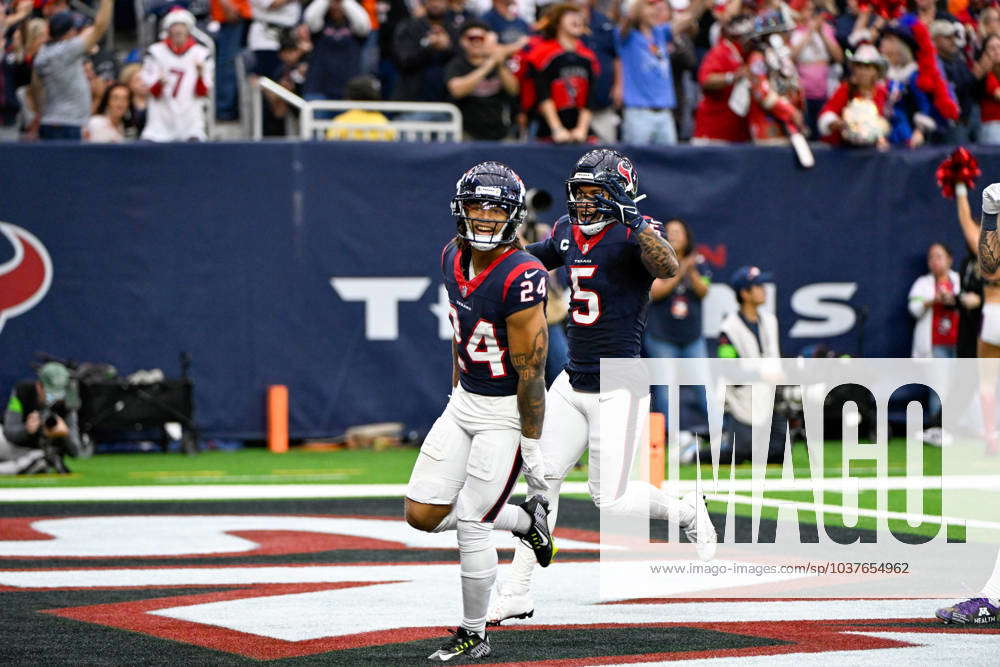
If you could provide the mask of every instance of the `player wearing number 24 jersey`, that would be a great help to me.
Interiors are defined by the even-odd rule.
[[[456,336],[456,361],[462,388],[472,393],[487,396],[507,396],[516,394],[519,377],[510,360],[506,320],[510,315],[544,302],[546,298],[547,274],[541,263],[531,255],[513,246],[508,247],[471,280],[467,278],[469,257],[452,241],[443,249],[441,266],[449,299],[449,313]]]
[[[679,523],[704,559],[714,555],[716,535],[702,497],[693,493],[679,499],[629,476],[649,413],[649,394],[638,396],[624,389],[600,393],[600,358],[639,358],[652,279],[673,276],[679,268],[676,254],[654,225],[638,213],[638,175],[630,159],[614,150],[600,149],[588,152],[577,162],[567,182],[567,214],[556,223],[549,238],[526,248],[549,269],[565,265],[571,281],[571,301],[568,322],[569,364],[548,390],[541,449],[546,466],[543,485],[535,488],[528,478],[529,493],[544,493],[550,504],[549,526],[555,526],[561,483],[585,451],[589,451],[588,489],[596,505],[604,512],[672,520]],[[531,551],[518,546],[509,577],[499,586],[488,615],[490,623],[530,616],[535,612],[530,587],[535,558]]]
[[[412,472],[405,500],[405,517],[410,526],[430,532],[457,530],[462,584],[463,620],[450,639],[428,658],[442,662],[456,658],[481,659],[492,652],[485,628],[490,595],[496,576],[498,557],[490,535],[494,528],[509,530],[529,547],[542,566],[548,566],[555,551],[547,523],[548,503],[540,494],[517,506],[506,502],[522,469],[535,488],[545,488],[539,442],[545,411],[544,369],[547,351],[546,272],[538,260],[521,250],[516,231],[525,216],[525,186],[516,172],[498,162],[483,162],[461,176],[451,205],[459,233],[442,251],[441,266],[447,289],[452,327],[452,392],[447,408],[428,433]]]

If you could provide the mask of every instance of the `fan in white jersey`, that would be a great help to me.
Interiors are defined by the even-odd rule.
[[[186,10],[177,8],[169,12],[162,21],[162,28],[167,37],[148,48],[143,64],[141,76],[150,91],[146,123],[141,139],[160,142],[177,141],[206,140],[205,100],[208,96],[214,77],[214,69],[210,50],[192,37],[191,30],[196,22],[193,15]]]

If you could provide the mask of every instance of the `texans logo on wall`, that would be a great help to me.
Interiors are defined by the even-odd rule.
[[[33,234],[22,228],[6,222],[0,222],[0,235],[6,238],[13,250],[13,257],[0,265],[0,332],[8,319],[24,313],[34,307],[48,293],[53,273],[51,260],[45,246]]]

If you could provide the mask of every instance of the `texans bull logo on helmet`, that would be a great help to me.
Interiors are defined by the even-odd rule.
[[[626,192],[634,192],[636,189],[635,185],[634,168],[631,162],[628,158],[622,158],[617,165],[617,171],[626,180]]]

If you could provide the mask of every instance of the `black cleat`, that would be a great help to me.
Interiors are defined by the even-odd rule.
[[[548,501],[540,495],[535,495],[519,506],[528,513],[531,518],[532,524],[528,531],[524,534],[512,533],[532,549],[540,566],[547,567],[551,562],[557,551],[547,522],[547,515],[549,514]]]
[[[476,660],[490,655],[491,651],[488,635],[484,634],[481,638],[478,634],[469,631],[460,626],[456,631],[448,630],[453,636],[436,651],[428,657],[429,660],[445,662],[462,655],[469,659]]]

